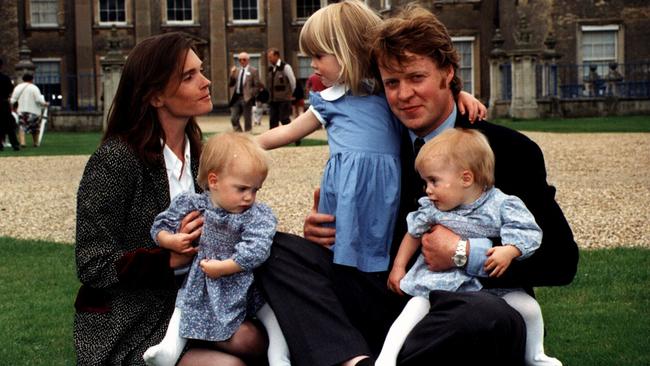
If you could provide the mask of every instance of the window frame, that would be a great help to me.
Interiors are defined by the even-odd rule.
[[[229,19],[232,24],[237,25],[258,24],[262,23],[263,19],[262,8],[262,0],[255,0],[257,8],[257,19],[234,19],[234,4],[235,0],[230,0],[229,3],[230,4],[229,11]]]
[[[608,63],[615,62],[623,66],[624,62],[624,30],[622,24],[611,24],[585,24],[579,25],[577,34],[576,57],[576,64],[583,66],[578,68],[579,70],[578,81],[583,79],[589,74],[589,69],[588,64],[597,64],[599,76],[606,75],[608,71]],[[614,33],[614,46],[613,48],[614,54],[612,58],[595,58],[585,59],[585,55],[583,50],[585,34],[592,32],[610,32]],[[618,69],[622,70],[623,68]]]
[[[191,12],[191,20],[169,20],[168,15],[168,4],[166,0],[161,4],[161,18],[164,25],[192,25],[197,24],[197,17],[198,13],[197,11],[199,4],[199,0],[190,0]]]
[[[469,48],[471,52],[470,57],[470,65],[469,67],[471,79],[469,80],[471,87],[469,90],[465,88],[466,86],[466,80],[461,77],[461,79],[463,82],[463,90],[473,95],[477,89],[476,86],[477,73],[475,60],[477,51],[476,49],[477,45],[476,36],[456,36],[451,38],[455,48],[458,49],[455,44],[458,43],[469,43]],[[462,64],[463,59],[461,57],[461,63],[458,72],[463,69]]]
[[[298,1],[301,1],[299,0],[293,0],[291,1],[292,13],[292,18],[295,24],[302,24],[310,17],[299,17],[298,14]],[[327,6],[328,1],[326,0],[319,0],[320,4],[320,8],[319,9],[324,7]]]
[[[39,77],[38,66],[40,64],[58,64],[58,67],[55,68],[58,69],[58,79],[59,93],[57,98],[58,102],[53,102],[52,99],[47,97],[48,92],[45,88],[41,88],[41,91],[45,98],[45,100],[54,106],[62,106],[63,100],[64,88],[63,62],[62,58],[56,57],[48,57],[46,58],[33,58],[32,61],[35,65],[34,74],[34,84],[39,85],[39,84],[44,85],[38,82]],[[47,85],[58,85],[52,83]]]
[[[33,18],[32,9],[33,8],[32,1],[34,0],[28,0],[24,2],[25,6],[25,12],[26,22],[29,27],[36,28],[57,28],[61,26],[63,22],[62,15],[62,7],[61,0],[55,0],[51,2],[55,3],[56,10],[54,14],[55,19],[55,23],[35,23]]]
[[[114,25],[118,26],[122,26],[126,25],[130,23],[130,15],[131,0],[108,0],[111,1],[123,1],[124,5],[124,21],[101,21],[101,0],[95,0],[96,8],[96,12],[95,10],[96,21],[98,25],[103,26],[110,26]]]

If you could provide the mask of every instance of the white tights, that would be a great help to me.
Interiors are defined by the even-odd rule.
[[[540,306],[535,299],[522,291],[508,292],[503,298],[507,303],[521,314],[526,326],[526,336],[525,361],[527,366],[562,366],[561,362],[555,358],[549,357],[544,353],[543,341],[544,331],[543,320]],[[396,366],[396,360],[406,338],[411,331],[428,313],[430,309],[430,304],[428,299],[421,297],[413,297],[408,303],[390,328],[379,356],[375,364],[377,366]]]
[[[188,340],[179,335],[181,310],[179,308],[175,308],[171,318],[165,335],[162,341],[157,345],[150,347],[143,355],[146,364],[150,366],[174,366],[178,360]],[[267,351],[267,355],[269,360],[269,366],[290,366],[288,347],[274,313],[267,303],[257,313],[257,317],[265,327],[269,338],[269,347]]]

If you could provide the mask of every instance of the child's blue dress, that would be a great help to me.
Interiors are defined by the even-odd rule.
[[[336,240],[333,247],[334,263],[355,267],[364,272],[387,271],[394,228],[399,205],[401,173],[400,160],[401,123],[392,115],[384,95],[353,96],[339,84],[321,92],[310,94],[311,109],[327,130],[330,156],[323,173],[319,207],[319,212],[336,215]]]
[[[190,212],[197,210],[203,214],[204,223],[197,254],[193,261],[188,275],[182,288],[178,292],[176,306],[181,309],[180,328],[180,335],[185,338],[213,341],[221,341],[230,338],[243,322],[247,314],[254,314],[264,303],[260,294],[253,284],[253,269],[261,264],[268,258],[277,222],[270,208],[264,204],[256,203],[249,209],[242,213],[230,213],[221,208],[214,207],[210,199],[210,192],[199,194],[188,192],[178,195],[171,203],[169,208],[157,216],[151,230],[151,234],[154,239],[162,229],[173,233],[179,229],[181,220]],[[243,269],[241,272],[215,279],[210,278],[200,269],[199,262],[204,259],[232,259]]]
[[[414,237],[419,238],[428,231],[434,224],[440,224],[448,228],[461,237],[472,238],[500,237],[503,244],[511,244],[517,247],[522,254],[515,260],[519,260],[529,257],[541,245],[542,233],[534,218],[521,199],[515,196],[505,194],[497,188],[491,188],[471,204],[463,205],[449,211],[439,211],[427,196],[418,199],[421,208],[407,215],[408,233]],[[420,254],[415,263],[400,282],[400,288],[406,293],[412,296],[428,297],[430,292],[434,290],[459,291],[478,291],[483,287],[477,278],[469,275],[462,269],[455,268],[445,271],[434,272],[430,270],[424,261],[424,257]]]

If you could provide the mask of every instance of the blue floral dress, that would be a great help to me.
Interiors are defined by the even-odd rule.
[[[355,267],[364,272],[387,271],[396,217],[399,206],[401,173],[400,160],[400,140],[402,129],[401,123],[392,115],[384,95],[353,96],[340,84],[319,92],[310,94],[311,110],[326,128],[330,154],[322,175],[319,213],[335,214],[336,240],[333,246],[334,263]]]
[[[517,247],[523,254],[515,259],[519,260],[529,257],[540,245],[542,237],[542,232],[523,202],[518,197],[505,194],[497,188],[491,188],[472,203],[467,205],[462,205],[452,210],[443,212],[437,209],[428,197],[423,197],[418,200],[420,207],[417,211],[409,213],[407,217],[408,231],[412,236],[419,238],[425,233],[429,231],[432,225],[440,224],[448,228],[458,235],[465,238],[500,237],[503,244],[511,244]],[[420,255],[400,283],[400,288],[406,293],[413,296],[427,297],[432,290],[463,291],[478,291],[483,287],[478,279],[469,275],[463,269],[451,269],[446,271],[434,272],[430,270],[424,261],[424,257]]]
[[[187,192],[179,195],[173,200],[168,209],[157,216],[151,230],[151,234],[154,239],[161,230],[176,232],[183,217],[190,212],[197,210],[203,214],[204,223],[197,254],[194,259],[183,287],[179,290],[175,306],[181,309],[180,332],[181,337],[211,341],[221,341],[230,338],[239,327],[247,315],[254,314],[264,303],[260,294],[253,284],[253,269],[260,265],[268,258],[273,237],[275,233],[277,221],[270,208],[263,204],[257,203],[245,212],[237,214],[213,206],[209,192],[199,194]],[[233,260],[243,269],[241,272],[215,279],[209,277],[200,269],[199,262],[204,259]]]

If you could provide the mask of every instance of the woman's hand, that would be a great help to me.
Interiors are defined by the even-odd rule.
[[[192,211],[183,218],[180,224],[180,228],[179,233],[190,234],[185,239],[190,240],[196,243],[202,232],[202,228],[204,221],[203,217],[199,211]]]
[[[314,195],[314,205],[305,220],[303,228],[304,238],[317,244],[324,246],[330,246],[334,244],[335,240],[335,228],[321,225],[326,224],[330,224],[335,222],[335,218],[333,215],[318,213],[318,209],[320,194],[320,188],[316,188]]]

